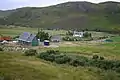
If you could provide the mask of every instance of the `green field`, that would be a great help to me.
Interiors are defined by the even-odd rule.
[[[1,27],[3,28],[0,28],[0,34],[2,34],[4,36],[12,36],[13,37],[19,35],[24,32],[30,32],[36,34],[38,32],[38,28],[28,28],[24,27],[12,26],[6,26],[8,27],[4,26],[0,26]],[[114,36],[116,35],[105,33],[106,32],[101,32],[89,31],[89,33],[91,33],[93,38],[107,36]],[[66,34],[67,30],[44,30],[44,31],[49,33],[51,35],[61,35],[62,36]],[[4,28],[5,27],[7,28]]]
[[[113,40],[115,42],[120,42],[120,36],[117,36],[110,39]]]
[[[5,36],[12,36],[13,37],[19,35],[24,32],[30,32],[36,34],[38,32],[38,28],[28,28],[22,27],[19,27],[15,28],[1,28],[0,30],[0,34],[4,35]],[[64,30],[58,30],[60,31],[52,30],[44,30],[44,31],[49,33],[51,35],[63,35],[67,32]]]
[[[72,54],[86,56],[90,57],[94,55],[98,55],[106,57],[106,59],[116,59],[120,60],[120,43],[96,43],[88,44],[90,43],[85,43],[81,42],[83,43],[81,44],[78,43],[78,46],[69,46],[65,45],[67,46],[63,46],[61,45],[60,47],[56,48],[45,48],[39,49],[40,51],[44,50],[42,51],[47,50],[51,50],[51,49],[55,50],[59,50],[61,52],[68,54]],[[74,42],[73,44],[75,44]]]

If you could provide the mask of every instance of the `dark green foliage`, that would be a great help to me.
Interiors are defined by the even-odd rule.
[[[73,35],[73,32],[71,31],[69,31],[65,34],[71,36]]]
[[[13,37],[13,39],[19,38],[19,34],[18,36]]]
[[[0,47],[0,51],[4,51],[2,47]]]
[[[69,64],[76,67],[79,66],[87,66],[88,59],[86,57],[80,56],[73,56],[72,55],[71,60]]]
[[[98,55],[94,55],[93,58],[94,59],[98,59],[100,57]]]
[[[62,40],[67,41],[79,41],[83,40],[79,37],[69,37],[67,36],[62,38],[64,39]]]
[[[92,37],[91,33],[86,32],[82,35],[85,37]]]
[[[55,54],[59,53],[59,51],[49,50],[47,50],[46,53],[51,54]]]
[[[26,50],[24,53],[25,56],[35,56],[37,53],[37,51],[33,49],[28,49],[30,50]]]
[[[0,72],[0,80],[13,80],[12,76],[9,75],[4,73]]]
[[[107,36],[102,36],[104,37],[99,37],[99,39],[105,39],[109,37]]]
[[[75,67],[79,66],[79,60],[77,59],[73,60],[70,62],[70,65],[75,66]]]
[[[120,67],[118,68],[116,68],[116,72],[119,72],[120,74]]]
[[[41,40],[39,41],[49,40],[50,38],[49,34],[41,30],[37,33],[36,37],[39,39]]]
[[[100,60],[105,60],[103,59],[105,58],[100,56]]]
[[[55,55],[59,54],[59,51],[49,50],[48,51],[41,53],[40,54],[38,57],[45,60],[53,62],[54,61],[55,61],[56,56]]]
[[[65,55],[61,55],[63,56],[58,56],[55,58],[55,62],[59,64],[62,64],[69,63],[71,59],[69,59],[71,58]]]
[[[93,40],[93,39],[90,34],[89,32],[88,34],[90,35],[85,36],[87,37],[81,37],[83,38],[79,37],[67,36],[63,37],[62,39],[65,41],[89,41]]]
[[[53,62],[56,62],[58,64],[68,64],[76,67],[79,66],[90,66],[100,68],[104,70],[113,70],[117,72],[120,72],[120,61],[109,60],[105,60],[104,57],[98,56],[99,55],[94,55],[92,59],[91,57],[91,59],[86,57],[80,56],[68,55],[62,54],[61,55],[59,51],[50,50],[43,53],[40,53],[40,55],[38,57],[45,60]]]

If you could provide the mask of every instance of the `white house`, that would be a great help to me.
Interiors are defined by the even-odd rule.
[[[84,36],[84,32],[80,32],[74,31],[73,33],[73,37],[83,37]]]

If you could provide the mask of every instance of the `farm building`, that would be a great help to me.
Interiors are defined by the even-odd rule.
[[[18,39],[18,43],[22,45],[34,46],[38,46],[39,43],[37,38],[36,35],[32,34],[28,32],[24,32],[23,35],[22,33]]]
[[[60,42],[62,40],[61,37],[62,36],[56,35],[54,36],[52,36],[51,39],[52,42]]]
[[[84,32],[80,32],[74,31],[73,33],[73,37],[83,37],[84,36]]]
[[[0,42],[5,41],[11,41],[13,39],[9,36],[0,36]]]

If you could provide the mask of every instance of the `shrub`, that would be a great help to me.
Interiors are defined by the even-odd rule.
[[[53,54],[55,54],[55,51],[53,50],[47,50],[46,53]]]
[[[24,54],[26,56],[35,56],[37,53],[37,51],[33,49],[28,49],[30,50],[26,50]]]
[[[118,68],[116,68],[116,72],[119,72],[120,74],[120,67]]]
[[[105,60],[103,59],[105,58],[100,56],[100,60]]]
[[[69,59],[71,58],[65,55],[64,56],[60,56],[55,58],[55,62],[59,64],[62,64],[69,63],[71,59]]]
[[[114,61],[113,64],[115,68],[119,68],[120,66],[120,61],[116,60],[118,61]]]
[[[75,66],[75,67],[79,66],[79,60],[77,59],[73,59],[75,60],[71,60],[70,65]]]
[[[0,51],[4,51],[2,47],[0,47]]]
[[[51,54],[53,55],[49,55],[47,58],[47,60],[52,62],[55,61],[55,55]]]
[[[97,55],[93,55],[93,58],[91,59],[98,59],[100,57]]]
[[[49,54],[45,52],[42,52],[42,54],[41,52],[39,56],[38,54],[38,58],[45,59],[46,59],[46,58]]]
[[[12,38],[14,39],[19,38],[19,35],[18,35],[14,37]]]
[[[72,31],[68,31],[66,34],[67,35],[71,35],[69,36],[73,35],[73,32]]]
[[[79,37],[71,37],[73,36],[69,37],[67,36],[62,38],[64,39],[62,40],[67,41],[81,41],[81,38]]]
[[[45,60],[53,62],[56,62],[58,64],[67,64],[68,62],[68,64],[76,67],[79,66],[88,66],[100,68],[106,70],[113,70],[117,72],[120,72],[120,62],[118,59],[117,61],[111,60],[105,60],[104,57],[99,57],[98,55],[94,55],[92,59],[90,59],[86,57],[82,56],[70,55],[60,54],[60,52],[58,51],[51,50],[44,52],[39,55],[38,57]]]
[[[92,37],[91,33],[86,32],[82,35],[85,37]]]
[[[13,79],[10,75],[0,72],[0,80],[13,80]]]
[[[53,51],[55,50],[47,50],[46,53],[51,54],[59,54],[59,50]]]
[[[47,50],[46,52],[40,53],[40,55],[38,57],[45,60],[49,61],[53,61],[51,62],[55,61],[56,55],[60,54],[59,53],[58,49],[57,51],[51,50]]]
[[[65,55],[56,55],[55,60],[56,63],[61,64],[69,63],[71,59],[69,56]]]
[[[42,30],[38,31],[38,32],[36,36],[38,38],[42,41],[47,40],[49,40],[51,36],[49,34]]]

